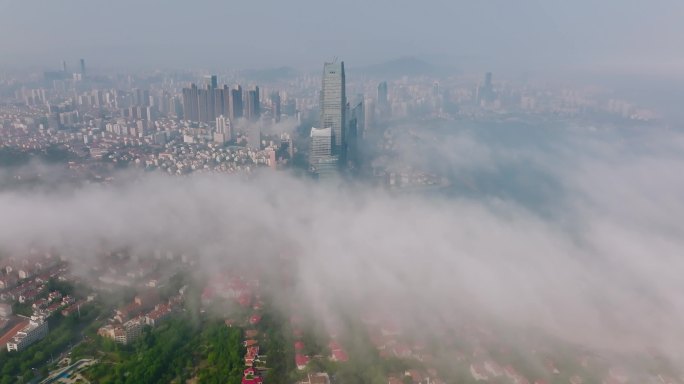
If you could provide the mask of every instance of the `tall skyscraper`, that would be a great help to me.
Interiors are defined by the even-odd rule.
[[[365,138],[369,134],[369,130],[373,129],[375,122],[375,116],[376,112],[375,108],[375,104],[373,100],[367,97],[364,101],[364,128],[360,136]]]
[[[85,61],[82,57],[80,60],[80,72],[83,78],[84,77],[86,76],[86,70]]]
[[[217,89],[218,87],[218,80],[217,75],[211,75],[210,78],[210,83],[211,89]]]
[[[488,71],[485,75],[484,84],[480,85],[477,89],[477,103],[481,104],[494,101],[496,98],[496,94],[495,94],[492,82],[492,73]]]
[[[327,128],[312,128],[310,136],[310,149],[309,158],[310,170],[314,175],[320,179],[328,178],[337,173],[338,169],[338,156],[332,155],[333,145],[333,139],[334,137],[331,126]]]
[[[320,108],[320,125],[322,129],[331,128],[332,138],[332,155],[338,156],[343,158],[345,149],[346,109],[345,79],[344,62],[335,61],[324,64]]]
[[[239,84],[236,88],[231,90],[230,95],[230,109],[229,114],[230,120],[234,122],[238,119],[243,117],[243,109],[242,88]]]
[[[189,88],[183,88],[182,92],[183,102],[183,109],[184,119],[188,121],[199,122],[199,90],[194,82]]]
[[[390,113],[390,108],[388,96],[388,86],[386,81],[382,81],[384,82],[379,83],[377,91],[377,109],[380,119],[384,119],[389,117]]]
[[[364,106],[363,102],[360,102],[350,110],[346,138],[346,165],[350,170],[355,171],[359,169],[360,165],[359,142],[360,138],[363,134],[364,130],[365,120]]]
[[[273,121],[276,123],[280,122],[281,116],[281,98],[278,92],[274,92],[271,96],[272,108]]]
[[[213,109],[213,103],[211,103],[210,93],[210,89],[198,89],[198,121],[206,123],[214,119],[210,110]]]
[[[244,115],[248,120],[255,121],[259,119],[260,115],[260,103],[259,88],[258,85],[255,89],[247,91],[245,101]]]
[[[227,104],[225,99],[226,97],[226,93],[225,88],[216,88],[213,90],[214,94],[214,110],[215,116],[228,115],[228,114],[225,108]]]
[[[230,117],[231,115],[230,110],[231,112],[231,90],[229,86],[224,84],[222,88],[222,99],[223,103],[222,112],[226,117]]]

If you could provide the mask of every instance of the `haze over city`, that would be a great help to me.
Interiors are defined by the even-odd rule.
[[[105,68],[152,68],[156,66],[177,69],[189,66],[204,68],[225,68],[226,64],[236,68],[283,66],[312,69],[321,57],[343,57],[355,66],[364,66],[403,56],[433,57],[450,66],[472,68],[479,64],[495,70],[543,70],[552,68],[594,71],[657,71],[680,75],[684,58],[679,47],[684,28],[679,21],[684,13],[684,5],[675,0],[648,2],[609,0],[598,3],[586,0],[572,2],[527,0],[512,2],[500,0],[479,2],[435,0],[427,4],[411,1],[348,1],[331,12],[331,5],[320,1],[302,0],[291,2],[272,1],[236,4],[213,0],[194,2],[136,1],[124,0],[100,3],[82,0],[52,2],[3,0],[0,4],[0,34],[11,37],[2,39],[0,64],[16,66],[38,66],[64,58],[90,57],[94,66]]]
[[[9,383],[379,383],[611,384],[684,382],[684,283],[679,275],[684,266],[684,177],[684,114],[682,110],[684,56],[678,46],[684,5],[670,0],[650,4],[630,1],[578,2],[349,1],[341,5],[317,1],[229,3],[209,0],[192,3],[149,1],[0,2],[0,104],[0,384]]]

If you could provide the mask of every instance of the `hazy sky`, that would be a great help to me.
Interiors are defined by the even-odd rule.
[[[347,0],[339,2],[315,0],[278,0],[246,1],[202,0],[198,1],[136,0],[101,1],[83,0],[44,1],[30,0],[0,0],[0,65],[58,66],[63,58],[74,63],[83,56],[94,66],[137,66],[164,65],[170,67],[266,67],[288,65],[316,68],[323,59],[338,56],[358,65],[370,64],[399,56],[412,55],[449,59],[451,63],[466,66],[470,63],[542,68],[546,66],[617,66],[636,69],[671,68],[684,63],[681,42],[684,31],[684,2],[677,0],[638,1],[634,0],[544,0],[501,0],[479,1],[444,0],[415,1],[401,0]]]

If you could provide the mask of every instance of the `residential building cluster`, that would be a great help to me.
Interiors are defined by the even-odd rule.
[[[48,335],[48,324],[43,317],[37,316],[32,316],[27,325],[17,332],[7,343],[7,351],[20,351],[34,343],[44,338]]]
[[[50,253],[43,253],[33,250],[25,258],[13,257],[5,259],[0,274],[0,333],[0,345],[10,351],[20,351],[47,336],[49,331],[47,319],[55,313],[61,310],[61,314],[66,316],[65,311],[70,308],[76,302],[74,298],[57,290],[48,290],[48,284],[49,280],[61,281],[65,279],[67,269],[58,257]],[[22,310],[15,314],[14,306],[21,306]]]
[[[134,297],[133,301],[115,310],[114,314],[107,324],[98,329],[98,335],[113,340],[118,343],[126,345],[133,342],[142,335],[144,326],[155,327],[169,318],[176,312],[180,310],[183,302],[183,297],[181,293],[170,298],[166,301],[161,300],[156,290],[150,289]]]

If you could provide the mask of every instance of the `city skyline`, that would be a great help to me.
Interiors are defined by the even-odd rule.
[[[684,129],[677,97],[660,94],[657,83],[628,82],[637,93],[587,78],[501,73],[485,64],[470,71],[434,67],[418,58],[407,58],[356,72],[347,70],[348,56],[316,57],[316,72],[300,72],[282,68],[249,76],[243,71],[197,69],[104,71],[84,53],[82,59],[58,61],[54,68],[0,72],[0,292],[1,384],[27,380],[154,383],[231,381],[245,384],[390,383],[506,382],[516,384],[683,383],[678,340],[684,333],[679,265],[684,244],[679,223],[684,211],[679,170],[684,167]]]

